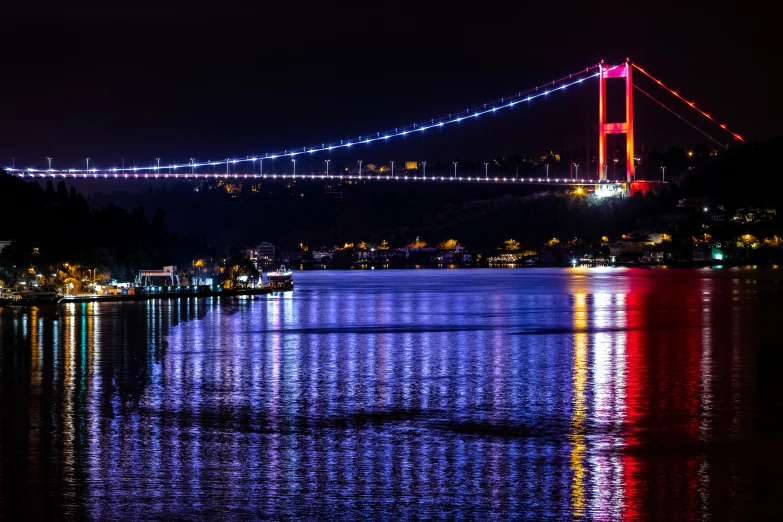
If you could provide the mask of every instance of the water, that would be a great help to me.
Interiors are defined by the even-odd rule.
[[[783,315],[783,276],[776,270],[518,270],[297,272],[295,292],[258,298],[63,305],[59,310],[0,310],[0,519],[288,519],[293,518],[388,519],[744,519],[773,517],[778,511],[781,480],[781,319]]]

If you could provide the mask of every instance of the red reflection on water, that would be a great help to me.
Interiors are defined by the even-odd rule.
[[[694,517],[699,509],[699,484],[697,448],[700,435],[702,331],[702,307],[710,304],[702,302],[702,286],[709,282],[698,278],[673,280],[629,278],[631,289],[626,299],[627,307],[626,388],[625,451],[622,458],[625,496],[624,518],[633,519],[652,511],[668,511],[667,506],[676,506],[677,512],[670,513],[672,517],[682,516],[684,512]],[[652,295],[648,287],[653,284],[665,285],[667,292],[657,292],[658,301],[650,303]],[[687,332],[685,336],[674,337],[667,333],[675,326]],[[674,477],[679,481],[676,488],[670,482]],[[659,458],[651,459],[650,454],[659,454]]]

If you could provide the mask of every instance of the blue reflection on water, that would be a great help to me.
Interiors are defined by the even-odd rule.
[[[297,291],[250,300],[221,298],[117,304],[67,305],[57,311],[1,311],[0,387],[4,416],[0,450],[0,506],[12,513],[94,519],[184,518],[488,518],[699,518],[746,515],[752,504],[752,469],[739,458],[738,444],[753,439],[756,343],[765,335],[756,319],[762,282],[715,271],[478,270],[441,272],[431,271],[318,272],[297,274]],[[768,313],[781,310],[781,297],[773,293],[763,304]]]

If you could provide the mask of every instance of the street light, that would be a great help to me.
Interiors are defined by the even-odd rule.
[[[458,162],[454,161],[456,162],[453,162],[454,168],[454,177],[456,180],[457,174],[457,168]]]
[[[664,166],[661,167],[662,171],[662,182],[666,183],[665,182],[665,173],[666,167]]]
[[[391,161],[391,170],[392,178],[394,178],[394,161]]]
[[[423,179],[426,179],[426,161],[423,161]]]
[[[326,161],[325,159],[326,165],[326,174],[328,177],[329,171],[329,164],[330,160],[328,158]]]
[[[86,172],[89,172],[89,162],[90,158],[86,158],[86,165],[87,167]]]
[[[360,160],[358,161],[359,167],[359,178],[361,178],[362,171],[361,168],[362,164],[362,160]]]
[[[51,162],[52,158],[51,157],[47,157],[48,162],[49,166],[49,168],[48,169],[51,174]]]
[[[547,162],[546,167],[546,176],[547,182],[549,179],[549,165]]]
[[[576,170],[576,176],[574,176],[578,179],[579,178],[578,173],[578,164],[574,163],[574,166]]]
[[[296,170],[296,162],[295,158],[292,158],[293,166],[293,175],[295,178]]]
[[[488,179],[488,162],[486,162],[484,163],[485,167],[485,179],[489,180]]]

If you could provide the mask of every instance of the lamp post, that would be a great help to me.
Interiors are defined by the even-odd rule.
[[[157,163],[156,172],[159,172],[160,166],[160,158],[156,158]],[[124,167],[124,162],[123,164],[123,169]]]
[[[225,159],[226,165],[226,174],[228,177],[229,171],[229,159],[227,158]]]
[[[360,160],[358,161],[359,167],[359,178],[361,178],[362,172],[361,167],[362,169],[362,160]]]
[[[90,158],[86,158],[86,172],[89,172],[89,162]]]
[[[453,162],[454,168],[454,179],[456,179],[457,175],[457,168],[458,162],[454,161],[456,162]]]
[[[296,162],[295,158],[292,158],[293,166],[293,177],[295,177],[296,173]]]
[[[661,167],[662,171],[662,182],[666,183],[665,182],[665,173],[666,167],[664,166]]]
[[[325,159],[326,167],[326,174],[328,177],[329,171],[329,164],[330,160],[328,158],[326,161]]]
[[[549,165],[547,162],[546,167],[546,176],[547,182],[549,179]]]
[[[485,167],[485,179],[488,180],[488,162],[486,162],[484,163]]]
[[[260,164],[260,176],[263,176],[263,158],[259,158]]]
[[[574,163],[574,165],[576,174],[575,176],[577,180],[578,178],[578,164]]]
[[[194,174],[195,164],[195,158],[190,158],[191,166],[191,172],[192,176]]]
[[[47,157],[48,163],[48,169],[51,174],[51,162],[52,158],[51,157]]]
[[[426,179],[426,161],[423,161],[423,179],[427,180]]]
[[[394,161],[391,161],[391,168],[392,178],[394,178]]]

